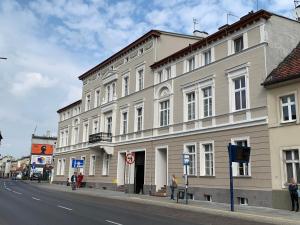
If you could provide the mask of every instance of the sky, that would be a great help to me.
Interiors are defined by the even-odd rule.
[[[77,77],[124,47],[151,29],[157,29],[188,34],[192,34],[193,28],[193,18],[197,19],[196,29],[205,31],[211,34],[217,31],[217,28],[225,24],[229,12],[235,16],[229,17],[229,23],[233,23],[240,17],[257,8],[257,0],[131,0],[118,1],[114,0],[0,0],[0,57],[7,57],[7,60],[0,60],[0,128],[3,138],[0,148],[0,155],[11,155],[18,157],[30,155],[31,135],[36,129],[36,135],[44,135],[48,129],[56,137],[58,124],[57,109],[69,104],[81,98],[81,91],[82,83]],[[294,0],[259,0],[258,9],[265,9],[290,18],[294,18]]]

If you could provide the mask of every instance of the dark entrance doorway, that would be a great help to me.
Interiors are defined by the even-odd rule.
[[[144,191],[143,189],[144,185],[144,172],[145,156],[145,152],[143,151],[139,152],[135,152],[135,175],[134,192],[137,194],[142,193],[143,195]]]

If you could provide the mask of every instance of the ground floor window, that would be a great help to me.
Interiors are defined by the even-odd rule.
[[[184,171],[185,175],[187,172],[187,174],[192,176],[196,176],[196,166],[197,168],[196,159],[196,145],[194,144],[190,144],[192,145],[186,145],[185,147],[184,154],[188,154],[189,156],[190,164],[187,168],[187,170],[188,171]],[[185,168],[183,169],[185,170]]]
[[[94,155],[93,154],[90,158],[90,164],[89,175],[95,175],[95,170],[96,156]]]
[[[284,158],[284,165],[286,173],[286,182],[290,183],[291,178],[294,178],[297,182],[298,184],[300,181],[300,177],[299,158],[299,150],[297,149],[292,149],[290,150],[286,150],[283,152]]]
[[[233,172],[235,176],[250,176],[250,162],[248,163],[235,163],[234,161],[233,166]],[[249,139],[247,138],[237,138],[239,139],[234,139],[233,144],[236,145],[245,147],[249,147]]]
[[[108,155],[105,151],[103,154],[103,158],[102,171],[102,175],[109,175],[109,162],[110,158],[109,153]]]

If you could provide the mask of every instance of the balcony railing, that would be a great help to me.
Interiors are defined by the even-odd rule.
[[[99,132],[101,133],[97,133],[89,135],[89,143],[94,143],[104,141],[111,142],[112,140],[112,133],[111,133]]]

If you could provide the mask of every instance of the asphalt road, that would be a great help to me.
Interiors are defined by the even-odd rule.
[[[25,225],[90,225],[162,225],[255,225],[269,225],[265,223],[259,223],[219,216],[182,210],[118,200],[99,197],[95,197],[42,189],[21,181],[3,180],[0,179],[0,225],[16,225],[20,224]]]

